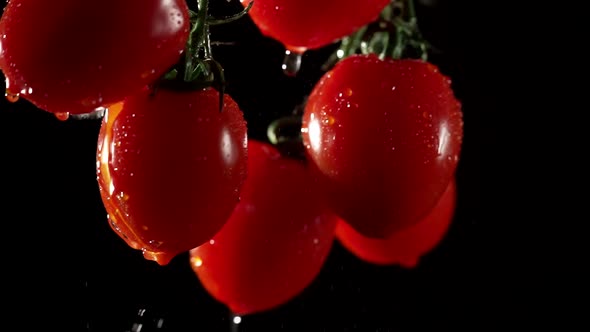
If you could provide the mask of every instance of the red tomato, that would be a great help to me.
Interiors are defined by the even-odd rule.
[[[356,55],[343,60],[323,76],[310,94],[303,116],[302,134],[308,157],[322,185],[331,208],[359,232],[365,236],[383,238],[387,237],[397,230],[419,221],[432,209],[443,193],[455,172],[459,157],[463,134],[461,105],[454,95],[449,80],[432,64],[418,60],[380,60],[376,55]]]
[[[446,190],[433,210],[421,221],[397,232],[385,239],[368,238],[360,234],[344,221],[337,223],[336,236],[340,243],[359,259],[371,263],[381,265],[388,265],[399,264],[408,268],[414,268],[418,263],[420,258],[436,247],[445,236],[453,218],[456,204],[456,190],[455,181],[451,181]]]
[[[253,21],[263,34],[281,42],[287,49],[297,52],[302,52],[308,49],[316,49],[327,45],[354,32],[363,26],[377,19],[381,11],[389,4],[391,0],[363,0],[361,4],[356,0],[255,0],[249,14]],[[240,0],[243,5],[247,6],[253,0]]]
[[[192,267],[203,285],[213,297],[225,304],[236,314],[244,315],[271,309],[288,301],[297,295],[313,281],[320,271],[332,246],[337,218],[326,209],[319,199],[315,185],[308,173],[304,163],[298,160],[282,157],[273,146],[261,142],[249,141],[248,176],[244,184],[240,202],[224,227],[211,241],[190,251]]]
[[[67,112],[74,114],[88,113],[97,108],[120,102],[128,95],[136,93],[163,74],[175,64],[184,48],[188,37],[190,25],[187,6],[185,0],[50,0],[10,0],[6,6],[0,21],[0,67],[6,78],[7,95],[21,95],[41,109],[55,113]]]
[[[147,89],[141,93],[127,98],[123,103],[109,109],[103,120],[99,136],[97,154],[97,170],[100,193],[112,227],[132,248],[142,250],[146,258],[164,265],[177,254],[198,246],[212,238],[222,227],[238,202],[240,189],[246,176],[247,140],[246,123],[238,106],[226,93],[223,112],[219,112],[219,93],[213,89],[185,92],[158,89],[153,96]]]

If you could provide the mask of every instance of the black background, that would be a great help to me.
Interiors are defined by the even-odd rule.
[[[419,23],[426,38],[441,51],[430,57],[452,80],[456,94],[463,104],[465,127],[464,147],[457,175],[459,196],[455,219],[445,240],[413,270],[372,266],[354,258],[336,243],[324,268],[314,283],[295,299],[275,310],[243,318],[239,331],[391,331],[466,328],[475,331],[512,322],[532,323],[527,317],[530,284],[525,277],[527,253],[514,251],[514,236],[505,230],[520,222],[518,213],[506,211],[515,205],[518,187],[513,185],[507,193],[505,172],[518,173],[518,166],[507,163],[506,137],[514,132],[515,123],[506,123],[505,118],[521,107],[513,98],[519,83],[516,68],[506,66],[507,60],[515,54],[519,35],[508,22],[509,15],[495,4],[461,0],[418,2]],[[140,252],[130,249],[108,226],[96,183],[95,164],[96,141],[100,123],[96,120],[59,120],[22,100],[14,104],[1,100],[0,104],[1,198],[3,300],[7,308],[2,324],[16,324],[26,330],[36,327],[42,330],[123,332],[131,330],[134,323],[142,325],[142,331],[155,331],[158,320],[164,322],[160,331],[230,331],[230,319],[226,308],[207,295],[190,269],[186,255],[180,255],[164,268],[142,258]],[[294,78],[285,76],[281,70],[284,50],[279,43],[261,35],[248,17],[224,27],[212,30],[212,39],[234,44],[215,47],[214,56],[225,68],[229,93],[243,109],[252,138],[265,139],[266,125],[275,118],[292,112],[322,74],[320,66],[335,47],[305,53],[301,72]],[[212,1],[212,13],[220,15],[239,11],[242,7],[235,1]],[[518,140],[510,139],[511,146],[518,146]]]

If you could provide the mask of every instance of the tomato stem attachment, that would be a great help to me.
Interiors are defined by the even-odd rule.
[[[198,0],[197,11],[189,11],[191,27],[185,49],[184,54],[174,68],[164,75],[163,78],[154,86],[157,88],[161,86],[177,90],[195,90],[213,87],[219,92],[219,111],[223,111],[223,102],[226,85],[224,70],[221,64],[214,59],[212,49],[212,42],[210,36],[210,26],[223,24],[232,22],[246,15],[254,3],[252,2],[243,10],[237,14],[219,19],[213,18],[209,15],[209,0]]]
[[[414,0],[392,0],[390,4],[385,7],[377,20],[361,28],[352,34],[341,39],[339,48],[329,57],[322,67],[324,71],[329,70],[339,61],[354,54],[377,54],[381,59],[388,58],[398,59],[405,58],[418,58],[424,61],[428,60],[428,52],[431,46],[423,37],[419,28]]]

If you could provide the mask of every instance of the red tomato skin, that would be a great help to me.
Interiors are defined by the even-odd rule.
[[[243,114],[229,95],[225,94],[223,112],[219,112],[219,93],[212,89],[188,92],[177,92],[160,89],[153,95],[147,89],[140,94],[126,98],[124,102],[110,109],[104,118],[99,135],[97,151],[97,171],[100,193],[112,227],[132,248],[142,250],[146,259],[165,265],[175,256],[209,241],[221,228],[231,214],[239,199],[239,192],[247,173],[247,130]]]
[[[319,273],[332,247],[337,219],[321,202],[312,180],[303,162],[282,157],[272,145],[251,140],[249,144],[248,177],[243,187],[241,199],[229,220],[212,241],[190,251],[191,265],[202,284],[212,296],[229,307],[234,314],[244,315],[270,310],[292,299],[311,283]]]
[[[249,14],[253,21],[263,34],[280,42],[289,50],[297,52],[302,52],[308,49],[316,49],[330,44],[354,32],[363,26],[377,19],[381,11],[389,4],[391,0],[363,0],[362,5],[356,0],[255,0]],[[246,6],[253,0],[241,0],[242,5]]]
[[[376,55],[356,55],[343,60],[323,76],[310,94],[303,116],[302,136],[312,168],[322,184],[328,203],[333,211],[363,235],[376,238],[385,238],[397,231],[420,220],[434,207],[454,175],[459,158],[463,135],[463,127],[461,105],[454,95],[448,78],[440,73],[435,65],[418,60],[380,60]]]
[[[11,94],[19,94],[39,108],[52,113],[62,113],[81,114],[122,101],[128,95],[134,94],[161,76],[177,62],[188,38],[190,24],[188,14],[188,8],[184,0],[83,0],[54,0],[50,1],[28,0],[10,0],[6,6],[0,22],[0,67],[6,79],[7,91]]]
[[[366,237],[359,233],[344,221],[340,220],[336,229],[336,238],[346,249],[358,258],[369,263],[380,265],[393,265],[398,264],[406,268],[413,268],[417,266],[421,257],[433,250],[444,238],[452,222],[456,206],[456,185],[454,179],[449,185],[437,204],[431,212],[419,222],[394,233],[386,239],[378,239]]]

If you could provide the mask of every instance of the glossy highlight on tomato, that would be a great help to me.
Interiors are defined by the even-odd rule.
[[[187,251],[208,241],[220,230],[231,214],[239,199],[240,190],[247,174],[247,129],[243,115],[235,101],[228,94],[224,95],[223,111],[219,112],[219,93],[210,88],[203,90],[182,92],[163,89],[152,91],[146,89],[139,94],[126,98],[124,102],[109,109],[103,120],[99,135],[97,151],[97,173],[100,192],[112,229],[133,248],[143,251],[145,258],[165,266],[177,254]]]
[[[369,263],[380,265],[391,265],[398,264],[407,268],[413,268],[417,266],[421,257],[427,254],[437,246],[444,238],[452,222],[456,206],[456,184],[454,179],[449,185],[437,204],[427,216],[417,223],[394,233],[386,239],[369,238],[360,234],[352,227],[340,219],[336,229],[336,238],[346,249],[360,259]]]
[[[268,36],[280,42],[288,49],[294,52],[302,52],[308,49],[316,49],[330,44],[352,33],[363,26],[377,19],[381,11],[389,4],[391,0],[365,0],[361,2],[356,0],[255,0],[249,14],[253,21],[264,35]],[[247,6],[253,0],[240,0],[243,5]]]
[[[359,232],[367,237],[386,238],[396,231],[419,221],[434,207],[453,177],[458,163],[463,134],[463,126],[461,105],[454,95],[449,79],[441,73],[435,65],[419,60],[381,60],[375,55],[354,55],[341,61],[321,78],[308,98],[303,117],[302,134],[308,157],[332,210]]]
[[[234,314],[245,315],[269,310],[289,301],[305,289],[319,273],[332,247],[335,227],[338,219],[322,204],[314,183],[302,161],[281,156],[274,146],[261,142],[249,140],[248,175],[243,187],[240,201],[227,223],[211,241],[190,251],[191,266],[207,291],[215,298],[229,307]]]
[[[7,96],[14,98],[20,95],[42,110],[55,113],[83,114],[121,101],[127,96],[138,92],[145,86],[153,82],[167,71],[178,61],[187,41],[190,25],[187,3],[183,0],[53,0],[49,1],[31,0],[10,0],[6,6],[0,20],[0,68],[6,79]]]

